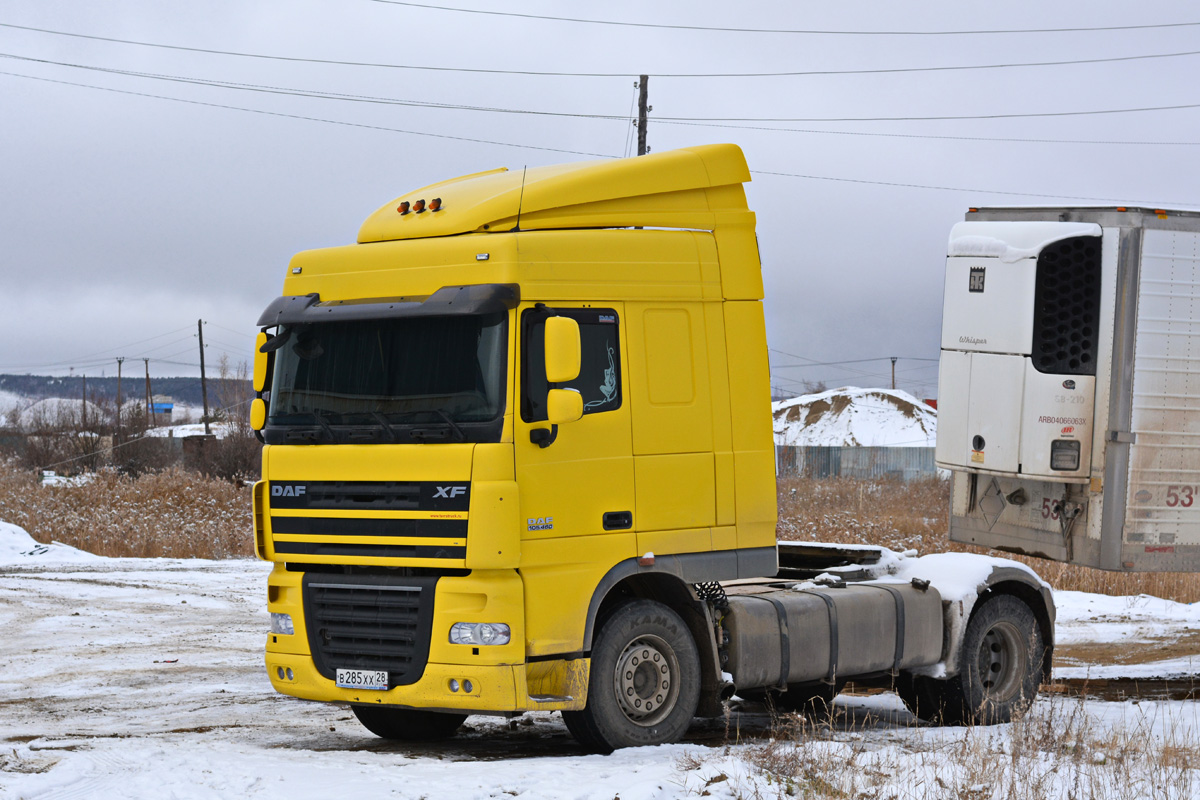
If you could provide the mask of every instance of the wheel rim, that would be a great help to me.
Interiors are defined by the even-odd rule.
[[[635,639],[628,644],[617,661],[614,676],[614,688],[620,709],[629,720],[638,725],[648,727],[659,723],[672,712],[678,695],[679,662],[673,650],[667,642],[658,636],[646,635]]]
[[[985,633],[981,642],[977,659],[978,673],[985,703],[1004,703],[1014,698],[1022,691],[1025,666],[1028,660],[1028,645],[1018,627],[1008,622],[998,622]]]

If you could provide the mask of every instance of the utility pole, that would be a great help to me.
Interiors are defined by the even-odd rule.
[[[638,156],[642,156],[649,152],[646,142],[647,132],[647,116],[652,107],[648,105],[648,75],[640,75],[639,83],[638,122]]]
[[[122,429],[121,424],[122,398],[122,364],[125,357],[117,357],[118,370],[116,396],[116,440],[115,444],[119,446],[121,442]]]
[[[145,377],[146,407],[148,427],[155,427],[154,422],[151,387],[148,365],[149,358],[144,358],[145,368]]]
[[[81,427],[82,431],[87,431],[87,402],[86,379],[86,374],[82,374],[82,394],[81,417]]]
[[[198,320],[198,330],[201,378],[203,410],[203,419],[205,434],[210,436],[211,432],[210,427],[206,380],[202,320]]]
[[[891,379],[891,389],[894,390],[896,389],[895,376],[895,365],[898,357],[890,357],[891,361],[892,378]]]

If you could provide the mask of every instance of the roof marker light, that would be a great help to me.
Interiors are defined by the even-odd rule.
[[[1123,206],[1119,206],[1115,209],[1119,212],[1125,212],[1127,211],[1127,207]]]
[[[416,200],[413,206],[413,211],[419,214],[426,210],[426,203],[424,199]]]
[[[410,205],[409,201],[403,201],[398,205],[397,211],[402,215],[409,213]]]
[[[431,212],[435,212],[441,209],[441,204],[442,202],[440,198],[435,198],[429,202],[428,208]]]

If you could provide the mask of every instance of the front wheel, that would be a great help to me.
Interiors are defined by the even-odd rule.
[[[361,724],[374,734],[382,738],[409,741],[430,741],[444,739],[453,736],[468,715],[417,710],[378,705],[371,706],[355,705],[351,709]]]
[[[563,718],[572,735],[586,748],[594,752],[607,753],[622,747],[649,745],[678,741],[690,726],[699,699],[700,669],[698,650],[686,625],[676,612],[656,601],[638,599],[619,607],[605,620],[593,643],[589,685],[586,707],[580,711],[563,711]]]

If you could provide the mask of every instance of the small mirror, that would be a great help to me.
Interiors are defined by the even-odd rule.
[[[267,413],[267,409],[266,404],[262,398],[257,398],[252,401],[250,409],[250,421],[252,429],[258,431],[262,430],[265,425]]]
[[[253,387],[255,392],[262,392],[265,386],[269,358],[271,356],[267,353],[262,352],[262,347],[268,340],[266,333],[260,332],[256,338],[254,350]]]
[[[577,421],[583,416],[583,400],[581,394],[577,391],[569,389],[552,389],[548,391],[547,404],[547,418],[549,422],[555,425]]]
[[[545,346],[545,364],[547,381],[553,384],[570,381],[578,378],[581,362],[581,342],[579,326],[575,320],[568,317],[557,316],[546,319],[544,332]]]

